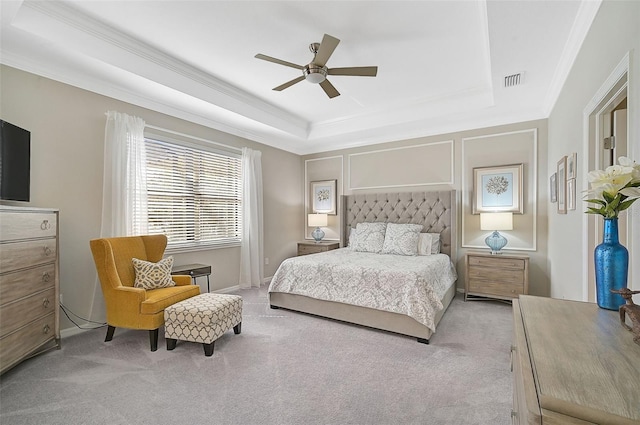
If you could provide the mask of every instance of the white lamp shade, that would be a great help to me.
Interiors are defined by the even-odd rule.
[[[308,214],[308,226],[311,227],[316,227],[327,226],[328,222],[328,215],[326,214]]]
[[[510,212],[503,212],[499,213],[480,213],[480,226],[481,230],[489,230],[493,231],[500,230],[513,230],[513,214]]]

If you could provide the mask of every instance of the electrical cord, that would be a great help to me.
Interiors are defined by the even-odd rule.
[[[60,303],[60,307],[63,312],[70,322],[74,324],[77,328],[85,330],[89,330],[103,328],[101,327],[107,326],[107,323],[98,322],[87,319],[80,316],[74,313],[63,305],[64,304]],[[69,315],[69,313],[74,316],[85,321],[85,322],[92,323],[99,325],[94,327],[83,327],[74,321]]]

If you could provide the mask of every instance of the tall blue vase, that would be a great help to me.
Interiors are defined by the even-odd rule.
[[[619,243],[618,232],[618,218],[604,218],[603,242],[595,248],[594,254],[597,303],[599,307],[611,310],[618,310],[621,305],[626,302],[621,295],[610,293],[611,289],[618,290],[627,286],[628,270],[628,261],[629,257],[627,249]]]

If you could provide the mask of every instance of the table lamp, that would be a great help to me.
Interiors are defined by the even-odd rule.
[[[510,212],[502,212],[498,213],[480,213],[480,226],[481,230],[493,230],[493,233],[486,238],[485,242],[490,248],[493,255],[501,254],[500,250],[507,245],[507,239],[498,232],[498,230],[513,230],[513,214]]]
[[[316,213],[312,214],[308,214],[308,227],[317,227],[311,234],[314,239],[315,239],[316,243],[320,242],[325,235],[324,231],[319,228],[322,226],[327,226],[328,222],[328,214],[323,214]]]

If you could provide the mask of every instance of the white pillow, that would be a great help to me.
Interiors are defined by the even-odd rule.
[[[173,257],[170,256],[156,263],[146,261],[135,258],[132,258],[132,261],[135,273],[135,281],[134,286],[137,288],[143,288],[147,290],[176,286],[171,277],[171,272],[173,264]]]
[[[387,223],[358,223],[356,227],[355,237],[356,237],[352,244],[352,249],[356,251],[364,252],[381,253],[384,242]]]
[[[347,247],[352,248],[353,248],[353,244],[356,239],[356,229],[353,227],[351,227],[349,231],[349,234],[347,243]]]
[[[427,255],[436,254],[440,253],[440,233],[420,233],[419,237],[418,246],[418,255]]]
[[[386,228],[385,237],[382,250],[382,254],[393,254],[410,256],[414,256],[418,254],[418,241],[420,232],[424,226],[417,224],[402,224],[388,223]]]

